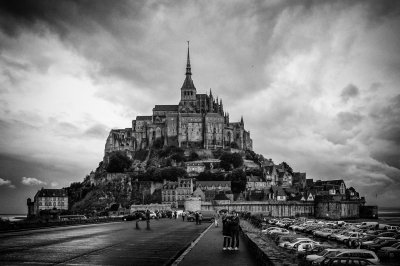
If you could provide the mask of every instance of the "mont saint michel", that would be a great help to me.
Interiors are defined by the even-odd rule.
[[[240,121],[234,122],[230,121],[229,114],[224,108],[222,99],[214,98],[210,88],[209,94],[199,94],[192,79],[192,74],[188,42],[186,73],[186,77],[181,88],[181,98],[178,105],[155,105],[151,115],[141,115],[132,120],[132,126],[129,128],[112,130],[108,136],[105,148],[105,156],[111,152],[120,150],[125,151],[131,156],[133,152],[143,149],[149,149],[156,140],[165,145],[187,148],[214,149],[233,147],[243,150],[252,150],[252,140],[250,137],[250,132],[245,130],[243,116]]]
[[[3,0],[0,6],[0,265],[231,265],[398,265],[400,253],[400,74],[400,3],[392,0],[336,1],[285,0],[263,1],[257,0],[171,1]]]

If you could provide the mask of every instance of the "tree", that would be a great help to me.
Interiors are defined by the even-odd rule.
[[[235,149],[239,149],[239,147],[237,143],[235,142],[231,142],[230,145],[231,148]]]
[[[174,153],[170,158],[173,160],[175,160],[177,162],[181,162],[185,161],[185,158],[183,154],[178,153]]]
[[[226,152],[222,154],[220,158],[220,167],[224,169],[225,171],[229,171],[231,168],[232,157],[231,153]]]
[[[195,161],[199,159],[199,155],[194,151],[192,151],[189,156],[188,161]]]
[[[180,177],[187,177],[187,173],[185,169],[180,167],[167,167],[161,169],[161,180],[165,179],[171,181],[177,181],[177,178]]]
[[[293,175],[293,171],[291,167],[285,162],[282,162],[281,164],[283,167],[285,171],[286,171],[292,175]]]
[[[220,160],[221,160],[220,165],[225,171],[229,171],[232,167],[234,168],[238,168],[242,166],[243,164],[243,159],[239,153],[230,153],[226,152],[221,155]]]
[[[230,179],[232,182],[231,184],[233,194],[234,193],[239,193],[245,190],[246,188],[247,179],[246,178],[246,173],[241,169],[235,169],[232,172],[231,176],[230,174]]]
[[[125,171],[125,169],[129,169],[132,163],[131,159],[123,152],[122,151],[118,151],[112,153],[109,158],[109,162],[106,169],[108,171],[106,172],[115,173],[121,173]]]
[[[231,159],[232,164],[234,168],[238,168],[242,166],[243,164],[243,160],[242,156],[238,153],[233,153]]]
[[[156,139],[153,143],[153,148],[158,150],[162,148],[164,145],[164,140],[163,138],[160,138]]]

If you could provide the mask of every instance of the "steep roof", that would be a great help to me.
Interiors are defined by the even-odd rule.
[[[213,186],[213,185],[217,187],[217,186],[221,185],[222,186],[228,185],[230,188],[231,184],[231,181],[196,181],[197,185],[206,186]]]
[[[339,186],[343,183],[344,183],[343,179],[340,179],[336,180],[327,180],[321,181],[323,180],[317,180],[315,183],[315,185],[319,186],[320,185],[332,185]]]
[[[152,109],[155,111],[178,111],[179,107],[178,105],[154,105],[156,106]]]
[[[229,200],[225,194],[226,193],[219,193],[215,195],[214,200]]]
[[[36,195],[38,197],[67,197],[67,192],[63,189],[43,189],[43,188],[37,192]]]
[[[287,196],[286,192],[280,187],[279,187],[277,191],[277,196]]]
[[[167,182],[167,183],[163,185],[163,189],[174,189],[178,187],[178,182]]]
[[[152,120],[152,116],[137,116],[136,119],[137,120],[143,121],[148,120]]]

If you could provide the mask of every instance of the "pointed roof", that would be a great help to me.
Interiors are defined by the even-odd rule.
[[[189,42],[188,40],[188,45],[187,60],[186,73],[186,77],[182,86],[181,90],[196,90],[195,85],[194,87],[193,81],[191,77],[192,74],[191,71],[190,57],[189,52]]]
[[[189,41],[187,41],[188,45],[187,56],[187,62],[186,71],[186,75],[191,75],[191,68],[190,61],[189,46]]]

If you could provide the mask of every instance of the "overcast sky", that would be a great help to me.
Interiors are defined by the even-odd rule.
[[[102,159],[106,138],[111,128],[128,128],[136,115],[150,115],[154,104],[178,104],[186,68],[186,41],[190,40],[193,79],[199,94],[212,88],[213,94],[223,99],[224,107],[230,114],[231,121],[238,121],[243,114],[246,129],[251,131],[255,151],[279,163],[285,160],[296,171],[306,172],[308,178],[325,180],[343,178],[348,187],[353,186],[367,199],[367,203],[383,206],[399,206],[400,192],[400,6],[396,1],[112,1],[31,1],[1,1],[0,11],[0,213],[26,213],[26,199],[33,196],[40,187],[60,188],[83,179]]]

